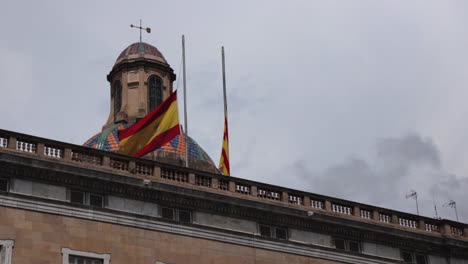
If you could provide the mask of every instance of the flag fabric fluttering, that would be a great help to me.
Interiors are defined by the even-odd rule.
[[[222,150],[219,164],[219,168],[222,173],[222,174],[230,176],[229,152],[229,143],[228,128],[228,124],[227,113],[225,114],[224,131],[223,142],[222,146]]]
[[[132,126],[118,132],[120,141],[119,146],[119,152],[123,154],[139,157],[159,148],[170,141],[176,136],[180,134],[180,128],[178,112],[177,97],[177,91],[175,91],[162,103],[156,108]]]

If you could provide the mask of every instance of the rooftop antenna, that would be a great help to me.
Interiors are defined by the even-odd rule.
[[[442,206],[447,207],[449,207],[454,208],[456,216],[457,222],[459,222],[458,214],[456,206],[456,202],[452,200],[448,200],[450,201]]]
[[[413,190],[412,189],[410,193],[406,195],[406,199],[411,198],[415,199],[416,203],[417,215],[419,215],[418,201],[417,196],[417,192]]]
[[[142,41],[142,30],[144,30],[148,33],[151,33],[151,29],[149,27],[145,28],[142,27],[142,21],[140,18],[140,26],[136,26],[132,24],[129,26],[132,28],[138,28],[140,32],[140,44]]]

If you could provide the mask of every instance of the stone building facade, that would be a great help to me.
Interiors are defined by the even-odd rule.
[[[89,140],[85,147],[0,129],[0,264],[54,263],[59,264],[141,264],[278,263],[346,263],[365,264],[369,263],[468,264],[468,225],[448,220],[428,218],[364,204],[219,174],[210,158],[194,140],[183,136],[144,158],[136,158],[117,154],[118,140],[114,138],[116,129],[130,124],[146,114],[172,91],[172,81],[176,78],[170,67],[157,49],[147,44],[135,43],[122,52],[108,77],[111,89],[111,113],[101,132]],[[180,160],[185,151],[189,151],[191,167],[181,167]],[[156,93],[149,93],[153,75],[160,77]],[[117,93],[114,84],[119,82],[121,86]],[[188,140],[188,149],[181,146]]]

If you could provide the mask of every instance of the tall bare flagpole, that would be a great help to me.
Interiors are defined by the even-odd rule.
[[[187,107],[186,90],[187,92],[186,85],[186,74],[185,55],[185,39],[183,34],[182,37],[182,53],[183,73],[183,79],[184,99],[184,122],[185,128],[186,146],[185,159],[185,166],[188,167],[188,150],[189,152],[188,145],[188,140],[189,140],[188,136],[188,132],[187,113]]]
[[[225,66],[225,57],[224,48],[222,45],[222,68],[223,86],[224,104],[224,110],[225,118],[227,115],[227,104],[226,87],[226,83]]]

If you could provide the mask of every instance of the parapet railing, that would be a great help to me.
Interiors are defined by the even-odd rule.
[[[423,232],[438,235],[448,236],[454,238],[468,240],[468,225],[450,220],[425,217],[340,199],[262,183],[234,177],[217,174],[181,167],[150,160],[133,157],[111,152],[99,150],[0,129],[0,151],[16,152],[34,156],[45,159],[52,159],[59,162],[75,163],[85,167],[107,170],[129,176],[187,186],[234,196],[316,212],[348,218],[360,221],[385,225],[416,232]]]

